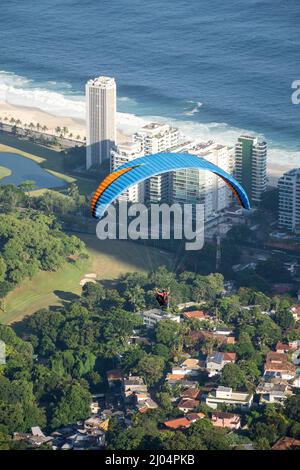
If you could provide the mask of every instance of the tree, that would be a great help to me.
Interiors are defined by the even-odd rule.
[[[92,396],[88,390],[78,382],[74,382],[67,385],[62,389],[60,398],[54,406],[51,422],[51,427],[55,429],[59,427],[74,423],[79,420],[86,419],[90,413],[90,404],[92,400]]]
[[[272,258],[262,262],[257,265],[256,269],[256,273],[271,282],[283,283],[287,283],[291,282],[291,274],[286,268],[283,261],[276,259]]]
[[[239,365],[237,364],[227,363],[224,367],[222,371],[220,383],[225,386],[233,388],[235,390],[239,390],[244,388],[246,383],[246,378],[245,373]]]
[[[283,330],[287,330],[291,328],[295,325],[295,321],[292,314],[289,310],[284,310],[282,311],[277,311],[274,316],[274,320]]]
[[[173,346],[174,344],[178,342],[178,336],[180,333],[180,324],[168,319],[160,321],[156,326],[155,329],[155,335],[157,342],[164,344],[169,347]]]
[[[272,346],[276,344],[281,338],[281,330],[271,318],[261,314],[257,316],[255,323],[256,328],[255,337],[258,344],[263,345]]]
[[[137,287],[127,288],[124,293],[124,297],[126,298],[131,310],[135,311],[136,312],[140,311],[144,309],[146,305],[145,302],[145,292],[143,288],[141,287],[135,286]]]
[[[141,358],[137,365],[136,369],[136,373],[142,375],[146,382],[150,387],[160,380],[162,378],[165,362],[163,357],[157,356],[153,356],[148,354]]]
[[[36,185],[36,182],[32,180],[24,180],[19,186],[20,190],[24,192],[29,192],[34,190]]]
[[[288,418],[295,421],[299,423],[300,421],[300,395],[294,395],[290,397],[285,401],[285,413]]]

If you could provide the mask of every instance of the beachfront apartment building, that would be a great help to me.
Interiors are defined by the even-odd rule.
[[[166,151],[176,147],[179,142],[179,131],[178,129],[167,124],[152,122],[142,127],[139,131],[134,134],[134,140],[141,143],[143,155],[149,155]],[[169,202],[170,196],[170,175],[168,172],[167,174],[159,175],[151,178],[144,183],[145,202],[150,203]]]
[[[111,77],[100,76],[100,77],[90,80],[86,84],[86,121],[87,131],[86,154],[86,168],[88,169],[93,166],[98,167],[110,159],[111,152],[115,146],[116,138],[116,86],[115,79]]]
[[[293,232],[300,232],[300,168],[296,169],[293,169],[283,174],[283,176],[279,178],[278,184],[279,194],[279,226]]]
[[[235,147],[235,175],[237,180],[243,187],[247,193],[251,204],[256,205],[260,203],[262,194],[266,191],[267,187],[267,143],[258,139],[257,137],[246,135],[242,135],[238,140]]]
[[[142,156],[143,156],[142,148],[141,143],[137,141],[138,142],[125,142],[116,146],[116,148],[112,150],[111,155],[111,165],[110,170],[113,171],[117,169],[120,166]],[[144,198],[143,187],[145,186],[141,183],[132,186],[122,193],[122,194],[118,199],[118,201],[125,201],[133,203],[143,202]]]
[[[204,216],[206,222],[214,220],[219,217],[220,213],[230,206],[232,199],[232,194],[224,180],[211,172],[190,169],[188,170],[180,170],[172,173],[171,187],[172,199],[172,203],[187,204],[204,204]],[[228,173],[232,174],[234,165],[234,153],[232,148],[209,141],[210,142],[193,145],[181,151],[196,155],[207,160],[221,168]]]

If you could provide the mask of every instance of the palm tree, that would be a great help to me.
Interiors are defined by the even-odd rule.
[[[62,130],[62,133],[64,137],[69,131],[68,128],[64,126]]]
[[[62,134],[61,133],[61,127],[57,126],[55,129],[55,133],[58,135]]]
[[[48,130],[48,129],[46,125],[43,125],[42,130],[45,134]]]
[[[31,132],[34,130],[35,126],[31,121],[30,124],[28,126]]]
[[[10,120],[11,125],[12,124],[16,124],[14,123],[16,122],[14,118],[12,117]]]
[[[8,121],[8,117],[6,116],[5,115],[4,121],[7,122]]]
[[[41,128],[41,127],[40,123],[37,123],[36,126],[37,131],[39,132]]]

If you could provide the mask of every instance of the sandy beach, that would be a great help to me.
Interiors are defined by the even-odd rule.
[[[79,140],[83,142],[86,135],[85,121],[82,119],[72,117],[58,116],[53,115],[38,108],[28,107],[14,105],[0,100],[0,115],[2,122],[6,116],[9,121],[13,117],[15,120],[20,119],[22,128],[25,124],[29,125],[32,122],[35,126],[39,123],[42,127],[47,126],[47,133],[55,135],[55,129],[58,127],[62,128],[65,127],[68,129],[68,133],[66,137],[71,135],[75,140],[80,136]],[[275,164],[269,157],[268,162],[268,177],[270,185],[276,185],[279,177],[285,172],[295,167],[295,163],[291,163]],[[131,137],[122,130],[118,129],[117,132],[117,142],[120,143],[131,140]],[[132,133],[135,129],[131,129]],[[126,115],[123,115],[123,120]],[[140,120],[136,117],[137,121]]]
[[[46,112],[38,108],[17,106],[6,102],[0,101],[0,117],[3,122],[4,118],[8,118],[8,123],[11,118],[22,121],[20,125],[22,127],[31,123],[35,125],[40,124],[41,127],[46,126],[48,130],[47,133],[55,135],[55,129],[58,127],[62,128],[65,127],[68,129],[68,134],[66,135],[78,140],[84,141],[84,137],[86,136],[86,128],[84,120],[71,117],[56,116]],[[117,142],[120,143],[127,141],[129,137],[124,134],[121,130],[117,130]]]

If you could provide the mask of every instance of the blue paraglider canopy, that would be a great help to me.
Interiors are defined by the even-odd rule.
[[[234,177],[210,162],[199,156],[187,153],[159,153],[138,158],[119,167],[104,179],[95,192],[91,202],[91,214],[96,218],[101,218],[108,206],[122,194],[126,190],[132,186],[149,178],[155,176],[172,171],[187,169],[206,170],[210,171],[222,178],[234,193],[242,207],[246,209],[250,209],[250,205],[248,197],[242,186],[238,183]]]

